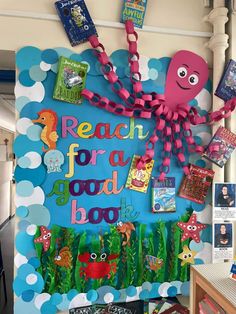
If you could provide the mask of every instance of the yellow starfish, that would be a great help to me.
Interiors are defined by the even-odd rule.
[[[190,250],[187,245],[184,245],[183,250],[183,252],[178,255],[178,258],[182,260],[181,265],[182,266],[183,266],[187,263],[194,264],[195,262],[194,263],[194,258],[197,253],[198,252],[192,251]]]

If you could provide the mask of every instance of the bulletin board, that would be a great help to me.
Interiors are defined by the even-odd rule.
[[[162,296],[189,295],[189,263],[183,263],[179,256],[186,246],[194,253],[193,263],[198,264],[211,262],[211,221],[210,194],[203,206],[177,196],[183,174],[175,158],[171,158],[171,172],[167,175],[176,178],[176,213],[151,213],[151,188],[150,183],[146,194],[125,188],[126,181],[133,155],[144,155],[145,145],[156,123],[151,119],[129,118],[116,115],[92,106],[85,100],[79,105],[58,101],[52,98],[58,67],[58,58],[62,56],[88,64],[86,87],[115,101],[119,100],[111,91],[107,80],[102,76],[99,64],[91,48],[78,54],[64,48],[47,49],[42,51],[36,47],[25,47],[17,52],[16,61],[19,74],[15,89],[16,97],[16,107],[19,113],[17,125],[18,135],[14,144],[14,149],[18,162],[15,172],[16,188],[16,212],[20,219],[15,241],[17,253],[15,257],[16,275],[13,286],[17,298],[15,302],[15,313],[25,312],[36,313],[53,313],[73,307],[114,302],[125,302]],[[140,63],[143,85],[145,92],[155,91],[161,94],[165,92],[166,73],[171,59],[166,57],[158,59],[141,56]],[[45,159],[43,148],[42,134],[48,134],[42,124],[34,123],[42,111],[47,112],[51,119],[57,117],[55,126],[47,125],[47,130],[56,126],[58,137],[56,150],[60,152]],[[181,242],[182,230],[177,226],[177,222],[188,222],[192,214],[196,214],[197,221],[208,226],[200,232],[201,241],[197,243],[190,239]],[[128,54],[127,50],[117,50],[112,53],[110,57],[122,82],[130,89]],[[209,80],[204,89],[189,104],[203,114],[211,108],[211,84]],[[197,144],[207,145],[211,137],[209,127],[202,125],[191,128]],[[155,147],[155,163],[151,176],[158,176],[158,169],[161,163],[162,143]],[[208,163],[195,154],[191,154],[188,161],[202,167],[209,167]]]

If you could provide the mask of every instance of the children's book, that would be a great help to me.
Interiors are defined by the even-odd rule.
[[[236,280],[236,262],[232,265],[231,269],[230,274],[231,272],[230,277],[231,278],[233,278],[231,279]]]
[[[189,170],[190,170],[190,174],[185,176],[181,184],[179,192],[179,196],[190,200],[200,204],[203,204],[205,200],[208,190],[212,183],[214,175],[214,171],[196,166],[191,164]]]
[[[171,307],[162,312],[162,314],[190,314],[190,311],[184,306],[180,304],[176,304]]]
[[[211,161],[217,165],[222,168],[230,157],[236,146],[236,134],[233,133],[227,129],[221,126],[220,126],[214,135],[206,149],[203,154],[203,157]],[[213,148],[215,147],[216,149]]]
[[[226,101],[232,98],[236,97],[236,63],[235,61],[231,59],[227,65],[225,69],[221,79],[217,88],[215,92],[215,95],[224,100],[225,101]]]
[[[134,155],[129,172],[126,184],[126,188],[141,192],[146,193],[149,183],[154,163],[154,160],[152,160],[145,165],[144,168],[140,169],[137,168],[137,164],[141,157],[137,155]]]
[[[89,36],[96,35],[97,37],[97,32],[94,24],[84,1],[85,0],[60,0],[55,3],[56,8],[59,16],[66,32],[72,46],[75,46],[88,40]]]
[[[147,0],[124,0],[123,8],[122,13],[121,22],[124,23],[125,23],[126,20],[132,20],[134,24],[135,27],[142,28],[144,20],[146,9],[147,4]]]
[[[77,62],[70,59],[64,57],[60,57],[58,68],[58,72],[55,85],[53,94],[53,98],[56,99],[75,104],[79,104],[82,102],[81,91],[84,89],[87,75],[88,65],[83,63]]]
[[[175,186],[175,178],[173,177],[166,177],[164,181],[159,181],[158,178],[153,177],[152,180],[152,212],[156,213],[169,212],[175,212],[176,210],[175,195],[176,197]]]
[[[210,296],[206,294],[204,297],[203,302],[207,305],[211,312],[209,313],[220,314],[225,314],[225,312]]]

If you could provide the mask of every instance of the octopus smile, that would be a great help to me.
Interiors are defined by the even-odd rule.
[[[185,90],[189,90],[191,88],[184,87],[179,84],[177,80],[176,82],[177,84],[181,89]]]

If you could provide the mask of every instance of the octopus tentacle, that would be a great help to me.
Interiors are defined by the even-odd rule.
[[[185,150],[183,144],[183,142],[181,136],[181,120],[176,120],[178,121],[172,121],[171,128],[172,126],[173,138],[173,151],[175,155],[185,174],[189,174],[189,170],[187,164],[186,166]]]
[[[164,141],[164,145],[162,153],[162,163],[159,170],[160,170],[159,181],[164,181],[164,180],[170,169],[171,156],[172,150],[172,129],[170,125],[170,123],[167,123],[164,128],[163,133],[162,131]]]
[[[209,124],[220,121],[221,120],[230,116],[235,109],[236,107],[236,98],[232,98],[225,103],[223,107],[218,110],[207,114],[201,117],[196,109],[197,108],[192,107],[189,112],[188,117],[192,125],[205,124]]]
[[[143,92],[143,88],[141,80],[141,74],[139,70],[139,60],[140,58],[137,47],[138,35],[136,31],[134,29],[134,25],[132,21],[131,20],[127,20],[125,24],[125,27],[127,35],[127,41],[129,45],[129,55],[128,59],[130,67],[130,80],[132,84],[135,97],[138,98],[139,94]],[[131,39],[134,38],[134,40]]]
[[[204,147],[200,145],[197,145],[192,135],[192,131],[190,127],[190,122],[188,120],[184,120],[186,121],[183,121],[182,126],[183,129],[181,133],[182,135],[185,139],[186,143],[187,143],[189,152],[195,152],[201,154],[203,153],[204,149]]]
[[[136,105],[132,108],[128,108],[122,104],[117,104],[116,102],[112,101],[105,97],[103,97],[96,93],[94,93],[86,89],[85,88],[82,92],[82,96],[89,101],[91,105],[104,109],[114,114],[128,117],[141,118],[150,119],[153,113],[149,110],[144,110],[138,106],[138,103],[136,107]]]

